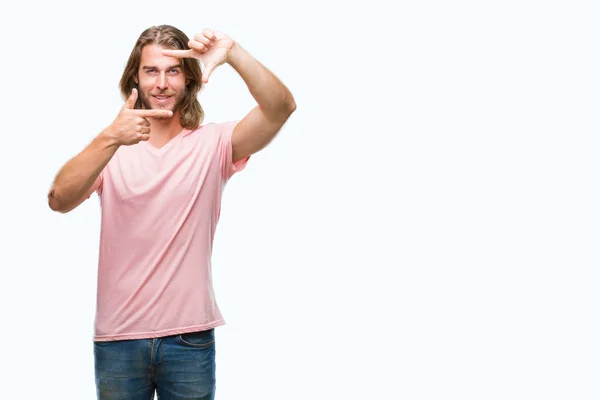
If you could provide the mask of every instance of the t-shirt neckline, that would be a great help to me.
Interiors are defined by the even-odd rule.
[[[143,142],[145,146],[144,147],[153,153],[158,154],[165,152],[169,148],[173,146],[174,142],[175,142],[181,139],[185,134],[185,133],[190,131],[189,129],[183,128],[179,133],[172,138],[160,148],[155,147],[147,141]]]

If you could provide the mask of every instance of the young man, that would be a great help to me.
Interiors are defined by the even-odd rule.
[[[250,156],[265,147],[280,130],[296,107],[293,96],[277,78],[229,37],[220,31],[206,30],[190,39],[176,27],[164,25],[147,29],[139,36],[120,81],[121,92],[126,102],[113,123],[96,137],[83,151],[64,165],[57,175],[48,196],[50,209],[65,213],[75,208],[96,191],[100,196],[102,212],[94,343],[96,385],[98,399],[152,399],[156,390],[160,399],[213,399],[215,391],[215,355],[214,328],[224,323],[213,293],[210,257],[215,230],[219,216],[222,190],[230,177],[244,168]],[[201,124],[204,114],[196,96],[216,67],[227,62],[240,74],[258,105],[239,122]],[[206,66],[202,73],[198,59]]]

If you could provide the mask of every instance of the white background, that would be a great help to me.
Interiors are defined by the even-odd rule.
[[[156,1],[108,3],[18,2],[1,11],[2,81],[0,272],[0,398],[15,399],[94,399],[92,331],[94,318],[100,208],[95,196],[68,215],[54,213],[47,207],[46,194],[58,169],[113,120],[122,104],[117,85],[127,57],[140,32],[153,24],[172,24],[191,35],[207,27],[225,31],[281,78],[293,93],[299,107],[271,146],[254,156],[246,169],[227,184],[213,258],[216,295],[228,325],[217,329],[217,399],[512,399],[600,399],[599,246],[600,239],[598,129],[600,58],[598,12],[592,1],[414,1],[383,5],[384,1],[261,1]],[[200,96],[208,122],[241,118],[254,106],[242,79],[227,65],[217,70]]]

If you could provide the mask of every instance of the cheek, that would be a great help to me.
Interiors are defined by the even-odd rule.
[[[177,91],[181,91],[186,88],[185,87],[185,79],[182,77],[171,77],[169,80],[169,86],[173,89]]]
[[[140,79],[138,85],[139,89],[146,92],[150,90],[154,87],[154,81],[150,79]]]

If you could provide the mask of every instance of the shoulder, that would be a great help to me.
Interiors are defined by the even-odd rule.
[[[191,138],[194,140],[203,141],[219,141],[223,138],[226,138],[230,136],[238,122],[239,121],[227,121],[223,122],[210,122],[202,125],[196,129],[191,131],[185,136]]]

